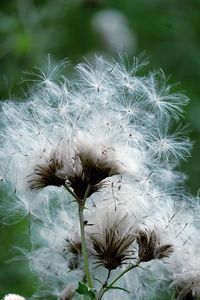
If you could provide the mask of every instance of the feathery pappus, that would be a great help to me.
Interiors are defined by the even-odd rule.
[[[42,70],[35,83],[24,101],[5,101],[1,102],[0,163],[1,179],[0,184],[4,194],[0,206],[0,214],[4,223],[16,222],[28,216],[30,224],[32,251],[21,251],[30,264],[30,269],[38,278],[39,286],[35,295],[45,298],[51,296],[57,299],[73,299],[81,290],[71,282],[86,284],[90,283],[88,292],[98,299],[134,299],[139,300],[156,298],[159,293],[172,293],[172,287],[176,289],[177,300],[186,296],[199,297],[199,275],[195,273],[195,265],[193,261],[200,244],[200,226],[198,218],[200,207],[196,206],[194,198],[187,193],[184,184],[186,176],[179,171],[177,167],[181,161],[189,156],[192,147],[185,128],[180,126],[185,106],[189,100],[185,95],[174,91],[173,87],[168,82],[162,70],[151,72],[144,76],[140,71],[147,66],[147,62],[134,58],[131,65],[123,57],[107,60],[100,56],[75,66],[73,79],[59,74],[59,69],[63,64],[51,68],[46,75]],[[188,264],[193,275],[184,275]],[[11,297],[4,300],[22,300],[21,296]],[[174,119],[177,127],[174,132]]]

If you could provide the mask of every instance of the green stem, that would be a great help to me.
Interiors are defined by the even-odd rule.
[[[139,266],[140,262],[138,261],[135,265],[131,265],[127,268],[121,273],[108,285],[107,285],[102,289],[100,291],[98,295],[97,300],[103,299],[102,298],[105,292],[112,288],[115,283],[125,274],[131,270]]]
[[[111,269],[110,271],[109,269],[107,277],[105,281],[102,285],[102,286],[99,291],[97,295],[97,300],[103,299],[102,298],[102,297],[104,294],[106,290],[105,290],[107,286],[108,281],[111,273]]]
[[[93,286],[93,284],[91,279],[89,267],[88,254],[86,243],[85,236],[84,224],[83,207],[79,205],[79,218],[80,226],[81,236],[82,252],[84,264],[84,268],[87,281],[89,287],[92,288]]]
[[[85,204],[85,203],[91,188],[91,186],[92,185],[88,184],[83,198],[82,201],[82,205],[84,208]]]
[[[88,253],[85,236],[84,221],[84,216],[83,214],[85,203],[91,188],[91,186],[89,183],[88,185],[85,192],[84,197],[81,199],[79,199],[71,189],[65,184],[64,186],[67,191],[71,194],[76,201],[78,205],[79,219],[81,236],[82,254],[83,258],[85,275],[87,280],[88,286],[93,289],[93,285],[90,273],[89,266]]]
[[[65,184],[63,185],[66,190],[71,194],[76,201],[80,200],[78,198],[72,190]]]
[[[138,267],[140,262],[138,262],[134,265],[131,265],[127,268],[114,279],[111,283],[111,284],[108,285],[107,288],[108,289],[112,287],[122,276],[131,270],[137,267]]]
[[[89,266],[88,253],[85,236],[85,232],[84,217],[83,212],[85,204],[87,198],[91,187],[89,183],[88,185],[83,198],[82,200],[78,202],[79,212],[79,218],[81,235],[81,239],[82,251],[84,266],[85,273],[88,285],[91,288],[93,288],[93,285],[90,273]]]

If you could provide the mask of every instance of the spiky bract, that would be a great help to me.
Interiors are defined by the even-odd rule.
[[[96,228],[96,232],[95,232],[89,235],[92,245],[90,251],[96,262],[97,266],[103,266],[110,271],[115,269],[121,266],[131,260],[133,256],[133,248],[131,252],[131,246],[135,238],[134,232],[131,231],[131,228],[126,228],[127,224],[124,222],[124,218],[115,219],[114,215],[107,215],[104,217],[104,221],[101,226]]]
[[[156,234],[154,230],[152,231],[144,230],[146,231],[139,231],[136,238],[139,247],[138,254],[139,259],[141,262],[145,262],[150,261],[154,259],[161,259],[167,257],[169,257],[173,250],[172,249],[172,245],[168,244],[166,244],[160,245],[159,237]]]

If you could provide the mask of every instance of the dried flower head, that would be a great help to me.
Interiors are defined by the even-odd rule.
[[[76,195],[81,201],[84,197],[87,190],[87,197],[89,197],[94,193],[98,191],[102,188],[103,184],[103,180],[107,178],[122,173],[122,168],[119,162],[116,157],[116,151],[112,148],[101,144],[97,144],[93,141],[91,141],[91,137],[86,136],[82,137],[80,133],[73,148],[73,155],[71,155],[71,160],[66,167],[66,171],[67,183],[69,187],[71,187]]]
[[[3,299],[4,300],[25,300],[25,298],[19,295],[15,294],[10,294],[6,295]]]
[[[139,260],[143,262],[147,262],[154,259],[161,259],[167,257],[172,253],[173,249],[172,250],[172,245],[168,244],[160,245],[159,237],[156,234],[154,230],[140,230],[136,238],[139,247],[138,252]]]
[[[68,173],[67,180],[66,182],[69,187],[73,189],[73,191],[79,200],[80,202],[83,198],[86,193],[87,190],[87,197],[91,196],[93,193],[99,190],[100,186],[90,186],[88,190],[88,183],[85,177],[85,174],[83,169],[81,163],[79,156],[76,154],[73,158],[72,156],[72,161],[71,165],[68,169]]]
[[[92,243],[92,247],[90,251],[92,255],[95,259],[98,266],[103,266],[110,271],[117,268],[121,266],[125,263],[132,258],[131,246],[135,238],[135,236],[132,231],[132,228],[126,228],[126,224],[124,222],[124,218],[118,219],[113,221],[111,216],[109,216],[110,220],[108,219],[102,226],[99,231],[92,234],[90,234],[90,239]]]
[[[42,160],[41,163],[36,164],[32,173],[27,176],[28,180],[27,181],[29,189],[34,190],[38,190],[50,185],[57,186],[61,186],[67,184],[69,188],[71,188],[81,202],[87,190],[87,197],[98,191],[103,185],[102,181],[108,177],[116,175],[120,173],[120,165],[115,156],[115,151],[112,147],[107,147],[91,141],[86,138],[85,140],[79,140],[78,144],[73,141],[68,142],[71,146],[66,147],[66,142],[63,138],[57,148],[50,153],[48,157]]]
[[[73,254],[76,255],[81,255],[82,251],[81,241],[80,238],[76,237],[75,239],[66,238],[67,246],[68,251]]]
[[[71,255],[70,259],[68,261],[68,266],[70,270],[74,270],[78,268],[80,266],[80,262],[82,254],[82,246],[80,238],[76,236],[74,239],[66,238],[66,240],[67,244],[66,249],[63,250],[69,252]]]
[[[84,275],[80,243],[73,237],[69,242],[65,242],[66,232],[72,232],[77,226],[77,203],[83,212],[83,219],[94,225],[84,227],[88,241],[88,250],[99,265],[111,271],[135,258],[135,240],[136,235],[139,251],[139,260],[152,262],[157,278],[156,285],[160,286],[162,279],[172,275],[174,271],[174,262],[185,270],[188,265],[188,258],[192,259],[200,244],[198,218],[200,206],[194,198],[184,194],[184,189],[180,188],[184,176],[179,176],[175,170],[181,159],[189,155],[191,144],[180,127],[173,133],[173,121],[183,114],[182,106],[189,102],[186,96],[173,93],[162,71],[150,73],[145,76],[140,70],[146,63],[133,59],[132,63],[128,62],[125,57],[120,57],[118,61],[96,57],[93,63],[79,64],[75,69],[75,77],[59,76],[59,65],[52,68],[50,63],[45,74],[42,70],[34,87],[30,90],[27,101],[1,101],[0,108],[1,137],[0,150],[0,176],[4,179],[0,186],[7,185],[0,203],[0,219],[7,221],[14,215],[21,218],[28,214],[31,232],[30,237],[32,245],[30,252],[24,251],[30,265],[31,271],[37,274],[42,283],[42,294],[47,293],[53,297],[65,289],[68,283],[81,280]],[[150,282],[147,289],[143,283],[144,272],[128,272],[119,285],[132,292],[126,299],[157,299],[156,294],[153,298],[151,292],[155,290],[155,284]],[[166,229],[169,239],[173,241],[174,253],[169,259],[170,263],[160,268],[159,264],[154,264],[152,259],[168,257],[173,247],[167,243],[161,244],[154,231],[137,231],[137,225],[144,222],[151,228],[157,228],[156,223]],[[37,195],[37,200],[33,201],[34,194],[26,192],[23,182],[24,177],[30,190],[42,190]],[[130,226],[130,222],[121,217],[120,213],[127,214],[135,217],[133,230]],[[101,269],[96,268],[91,271],[91,278],[102,279]],[[117,216],[113,213],[108,216],[104,213],[116,209]],[[92,195],[92,201],[88,201],[86,210],[85,199]],[[170,176],[163,175],[163,170],[170,171]],[[71,195],[76,199],[76,203],[72,203]],[[118,291],[112,291],[115,299]],[[110,298],[111,294],[105,295],[105,300]],[[132,276],[135,284],[130,286]],[[57,188],[46,189],[50,185]],[[62,185],[69,191],[67,195]],[[98,222],[99,212],[103,212]],[[182,201],[186,209],[182,209]],[[66,272],[70,269],[76,271]],[[125,172],[128,176],[122,176]]]
[[[63,163],[59,160],[56,154],[56,152],[54,152],[50,154],[49,158],[34,167],[33,173],[27,176],[27,183],[30,190],[38,190],[51,185],[60,187],[61,186],[65,184],[65,179],[58,176],[58,171],[63,167]]]
[[[113,176],[119,174],[120,171],[118,166],[117,161],[114,160],[115,156],[115,150],[112,148],[110,148],[102,146],[102,148],[100,152],[95,154],[94,149],[81,149],[78,154],[79,157],[84,171],[85,177],[85,179],[90,185],[95,186],[108,177]],[[95,148],[95,145],[92,146]]]
[[[175,288],[177,297],[176,299],[179,300],[190,300],[199,299],[200,295],[200,276],[199,271],[188,271],[181,274],[177,275],[171,285],[172,288]]]

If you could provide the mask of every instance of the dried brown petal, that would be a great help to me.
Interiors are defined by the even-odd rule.
[[[112,154],[111,149],[105,149],[99,154],[92,151],[91,152],[90,148],[86,150],[77,150],[77,152],[72,159],[72,165],[68,175],[67,173],[67,181],[68,185],[72,188],[79,200],[83,199],[89,184],[90,188],[88,192],[87,197],[89,197],[94,193],[98,191],[102,188],[104,184],[103,185],[102,181],[107,178],[119,174],[119,169],[117,164],[118,163],[110,160],[108,156]]]
[[[81,241],[77,236],[75,239],[71,239],[67,238],[65,239],[67,243],[67,250],[71,253],[77,255],[82,255],[82,246]]]
[[[191,269],[188,270],[180,274],[178,274],[170,286],[170,287],[175,289],[176,297],[177,300],[190,300],[199,299],[200,295],[200,277],[198,269],[193,270]]]
[[[27,179],[28,177],[27,183],[30,190],[38,190],[46,187],[51,185],[53,186],[57,186],[59,187],[65,184],[65,179],[61,178],[57,175],[58,170],[62,167],[62,164],[57,159],[55,154],[53,154],[50,159],[45,162],[42,163],[35,166],[33,173],[28,176]]]
[[[71,270],[75,270],[79,268],[80,266],[80,257],[76,255],[75,255],[69,259],[68,262],[68,268]]]
[[[118,230],[118,226],[120,226],[120,221],[117,222],[119,223],[115,223],[103,229],[102,233],[91,234],[90,239],[92,243],[92,248],[90,251],[92,255],[96,260],[98,266],[103,266],[109,270],[113,270],[122,265],[128,260],[132,258],[132,252],[130,251],[130,247],[134,241],[135,237],[131,232],[131,230],[124,230],[124,232]]]
[[[93,186],[99,184],[100,182],[108,177],[113,176],[119,174],[119,169],[117,164],[116,161],[111,160],[111,157],[115,155],[114,150],[110,148],[103,148],[101,152],[98,156],[95,156],[92,152],[92,151],[85,152],[81,152],[81,150],[78,154],[84,171],[86,181]]]
[[[161,259],[167,257],[172,253],[173,249],[172,250],[172,245],[168,244],[162,245],[160,247],[159,239],[154,230],[150,231],[146,230],[142,230],[144,231],[139,231],[139,232],[136,238],[139,247],[138,252],[138,254],[140,261],[146,262],[151,260],[154,259]]]
[[[66,238],[67,246],[66,244],[66,249],[64,249],[64,252],[67,251],[73,255],[69,258],[68,263],[68,267],[70,270],[74,270],[78,268],[80,266],[82,253],[82,245],[80,240],[77,236],[75,239],[72,239]]]
[[[102,188],[104,184],[102,181],[108,177],[116,175],[120,173],[119,164],[115,158],[115,151],[111,148],[105,147],[91,143],[88,144],[84,141],[81,142],[77,148],[73,144],[71,148],[62,138],[58,146],[48,159],[44,160],[39,164],[39,163],[34,167],[34,171],[27,177],[28,187],[32,190],[38,190],[50,185],[57,186],[61,186],[66,184],[68,188],[72,189],[77,198],[76,200],[81,202],[84,198],[87,190],[87,198]]]

